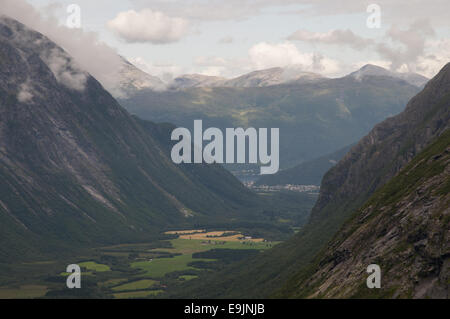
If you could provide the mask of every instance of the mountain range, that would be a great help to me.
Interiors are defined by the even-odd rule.
[[[317,73],[305,72],[298,68],[294,67],[277,67],[253,71],[249,73],[230,79],[218,76],[212,76],[200,74],[186,74],[178,76],[166,83],[156,76],[147,73],[141,70],[123,58],[123,65],[120,71],[120,81],[118,87],[126,93],[136,93],[133,91],[144,89],[152,89],[156,91],[167,90],[175,90],[192,88],[233,87],[240,88],[263,87],[287,84],[299,84],[329,79]],[[395,72],[372,64],[368,64],[346,76],[361,80],[369,76],[383,76],[402,80],[412,85],[422,88],[429,79],[417,73],[410,72],[406,73]]]
[[[233,127],[280,128],[280,162],[283,169],[329,154],[355,142],[369,132],[375,124],[402,111],[408,100],[419,92],[420,88],[402,79],[388,75],[368,72],[371,67],[361,69],[365,75],[357,78],[350,76],[334,79],[323,78],[317,75],[299,73],[294,81],[279,83],[284,71],[280,68],[254,72],[239,78],[223,82],[230,84],[218,86],[212,83],[215,79],[196,76],[181,78],[179,89],[165,90],[140,89],[129,94],[124,98],[118,97],[118,101],[130,112],[144,119],[159,122],[167,122],[191,129],[195,120],[202,119],[205,127],[216,127],[222,129]]]

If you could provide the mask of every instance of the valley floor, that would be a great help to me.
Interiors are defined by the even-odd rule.
[[[261,252],[274,246],[278,242],[270,242],[260,238],[252,238],[236,231],[183,230],[164,233],[168,238],[159,242],[136,244],[127,244],[98,248],[88,252],[83,256],[75,257],[71,260],[58,260],[10,265],[0,265],[2,272],[12,274],[0,280],[0,299],[18,298],[22,299],[33,298],[109,298],[120,299],[143,298],[155,298],[184,282],[196,279],[202,272],[218,270],[228,263],[236,261]],[[69,274],[64,271],[69,264],[78,264],[81,268],[81,289],[67,289],[66,284],[66,279]]]

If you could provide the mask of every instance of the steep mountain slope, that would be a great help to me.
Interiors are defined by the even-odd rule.
[[[190,224],[213,217],[214,221],[223,221],[243,217],[254,218],[252,209],[259,199],[222,168],[205,165],[198,169],[195,179],[178,166],[174,165],[161,144],[142,123],[130,116],[95,79],[80,69],[68,54],[44,36],[9,18],[1,17],[0,22],[0,240],[0,262],[62,253],[67,246],[73,250],[91,245],[146,240],[156,237],[162,227]],[[214,188],[209,186],[218,180],[225,181]]]
[[[271,186],[276,185],[284,185],[288,184],[299,185],[320,185],[323,177],[327,171],[339,162],[350,149],[352,147],[348,146],[333,153],[298,165],[294,167],[283,170],[273,175],[265,175],[258,179],[255,183],[256,186],[263,185],[267,185]]]
[[[417,156],[395,177],[373,195],[355,214],[345,225],[328,245],[325,251],[317,257],[315,265],[295,278],[285,293],[291,297],[348,298],[352,297],[449,298],[450,294],[449,282],[450,278],[450,130],[447,130],[441,137]],[[366,266],[376,263],[380,266],[382,273],[381,289],[368,289],[366,285]]]
[[[118,101],[132,113],[142,118],[158,122],[169,122],[179,126],[191,128],[195,119],[202,119],[205,127],[216,127],[223,129],[230,127],[257,127],[280,128],[280,159],[282,167],[291,167],[305,161],[311,160],[338,150],[355,142],[369,132],[373,126],[386,118],[402,111],[408,100],[418,92],[418,88],[404,81],[390,77],[369,76],[360,81],[352,77],[337,79],[323,79],[314,82],[296,83],[264,87],[229,87],[190,88],[181,90],[157,92],[150,90],[141,90],[131,97]]]
[[[365,137],[335,166],[323,178],[319,199],[314,208],[309,223],[290,240],[259,256],[233,266],[217,276],[202,279],[202,282],[190,282],[191,287],[182,287],[187,290],[177,295],[189,294],[193,296],[222,297],[266,297],[274,295],[278,297],[291,297],[296,290],[297,280],[311,264],[313,259],[340,228],[369,198],[376,190],[383,186],[434,140],[450,127],[450,62],[425,86],[424,90],[409,102],[404,112],[379,124]]]

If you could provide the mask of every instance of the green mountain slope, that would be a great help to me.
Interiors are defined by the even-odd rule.
[[[436,138],[450,127],[450,64],[447,64],[425,87],[422,91],[409,102],[404,112],[379,124],[365,137],[335,166],[323,178],[319,198],[313,210],[309,223],[304,227],[291,239],[260,256],[235,265],[218,275],[191,282],[191,287],[183,287],[184,291],[176,292],[179,297],[185,294],[202,297],[265,297],[272,296],[289,282],[296,283],[292,279],[311,265],[315,256],[332,238],[341,227],[369,198],[374,192],[385,184]],[[278,296],[284,296],[281,292]]]
[[[379,189],[354,215],[344,226],[316,259],[315,265],[301,273],[288,283],[281,293],[282,297],[343,298],[360,297],[407,298],[449,298],[450,262],[450,130],[446,130],[435,142],[420,153],[396,176],[384,186]],[[366,285],[366,266],[376,263],[380,266],[382,274],[381,289],[368,289]]]
[[[0,262],[43,257],[49,254],[60,254],[92,245],[148,240],[156,238],[162,228],[193,224],[207,220],[227,222],[235,219],[254,220],[259,198],[244,187],[225,170],[217,166],[203,166],[196,168],[195,175],[173,164],[163,145],[144,124],[129,115],[95,79],[80,69],[68,54],[44,36],[11,19],[0,18],[0,255]]]

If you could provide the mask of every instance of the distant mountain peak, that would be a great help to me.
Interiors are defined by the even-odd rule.
[[[362,80],[366,77],[373,76],[382,76],[395,78],[403,80],[412,85],[419,87],[423,87],[427,83],[429,79],[417,73],[409,72],[404,73],[391,71],[382,67],[376,65],[370,64],[366,64],[358,70],[348,75],[349,77],[353,77],[357,80]]]
[[[174,89],[180,89],[192,87],[209,87],[220,86],[227,80],[222,77],[205,75],[199,74],[185,74],[175,78],[169,85],[169,88]]]
[[[128,95],[143,89],[147,89],[159,91],[167,89],[167,85],[159,78],[155,76],[149,74],[140,69],[134,65],[129,61],[122,57],[121,57],[123,62],[120,70],[119,71],[120,80],[118,85],[114,88],[112,90],[113,95],[120,97],[128,96]]]
[[[296,68],[288,68],[275,67],[267,69],[257,70],[243,75],[225,82],[225,86],[230,87],[263,87],[297,82],[305,82],[314,81],[323,78],[321,75],[315,73],[302,71]]]

